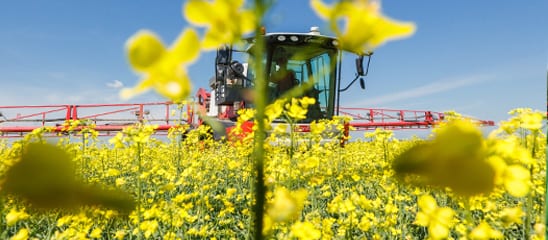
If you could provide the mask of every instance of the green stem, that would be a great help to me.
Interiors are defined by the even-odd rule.
[[[267,84],[265,71],[265,67],[262,60],[264,55],[265,46],[263,37],[261,33],[262,17],[266,10],[265,3],[261,0],[255,0],[255,16],[259,19],[257,23],[257,28],[255,31],[254,65],[257,77],[255,81],[255,102],[257,126],[258,128],[254,137],[254,168],[256,172],[255,188],[255,195],[254,218],[255,222],[254,229],[254,239],[258,240],[263,239],[262,233],[263,225],[263,220],[265,201],[266,187],[264,181],[264,160],[265,154],[264,150],[265,132],[265,111],[267,100]]]
[[[141,148],[141,143],[137,142],[137,161],[138,165],[137,186],[137,215],[138,219],[137,228],[139,228],[142,220],[141,212],[142,192],[141,180],[140,177],[142,173],[142,169]],[[139,240],[142,239],[142,235],[140,229],[137,236]]]
[[[533,192],[530,192],[527,196],[525,208],[526,208],[526,213],[524,225],[524,232],[525,238],[529,238],[529,237],[531,233],[531,226],[533,214],[534,203],[534,199]],[[534,131],[531,133],[532,135],[531,150],[531,156],[534,160],[536,157],[537,143],[538,131]],[[531,179],[533,179],[534,173],[534,168],[532,164],[529,164],[529,168]],[[526,142],[526,136],[525,138],[524,136],[525,140]],[[547,214],[547,218],[548,220],[548,216]]]
[[[472,215],[470,202],[470,198],[464,197],[463,199],[465,210],[465,219],[468,223],[468,231],[469,231],[475,227],[474,224],[474,220]]]
[[[2,195],[1,197],[0,195],[0,226],[6,226],[5,221],[4,223],[5,215],[6,215],[5,210],[7,210],[8,209],[4,209],[5,203],[3,198],[6,197]],[[7,232],[5,228],[4,229],[0,231],[0,237],[4,239],[5,238],[7,238]]]
[[[544,208],[545,214],[545,239],[548,239],[548,225],[547,227],[548,221],[548,191],[544,191],[546,192],[545,201],[545,210]],[[547,172],[545,168],[545,180],[546,188],[544,189],[548,189],[548,170]],[[545,167],[548,166],[548,159],[546,156],[545,158]],[[546,148],[546,153],[545,153],[547,157],[548,155],[548,148]],[[548,145],[548,137],[547,140],[546,144]],[[547,131],[547,136],[548,134],[548,129]],[[548,76],[547,77],[548,79]]]
[[[532,209],[533,207],[533,196],[530,192],[527,196],[526,203],[526,207],[525,205],[526,210],[526,214],[524,224],[524,238],[522,239],[529,239],[531,235],[531,225],[533,213]]]
[[[176,164],[176,177],[177,181],[180,177],[181,169],[182,148],[182,144],[183,132],[179,132],[179,133],[177,136],[176,142],[177,146],[176,159],[177,163]]]
[[[532,192],[530,192],[527,196],[525,208],[526,208],[526,214],[524,224],[524,239],[530,238],[529,237],[531,233],[531,225],[533,213],[533,204],[534,206],[533,197],[534,197]],[[537,132],[535,130],[534,132],[532,132],[531,152],[531,156],[534,160],[535,157]],[[533,178],[534,174],[534,169],[532,165],[533,164],[529,164],[529,168],[531,179]],[[525,136],[525,140],[526,142],[526,138]]]
[[[85,180],[86,177],[85,175],[87,168],[88,170],[87,163],[86,146],[86,133],[82,133],[82,162],[83,160],[81,172],[82,176]]]

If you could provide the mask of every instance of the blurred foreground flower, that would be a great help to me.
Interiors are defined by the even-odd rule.
[[[202,26],[208,28],[202,43],[204,49],[215,49],[224,44],[235,43],[241,40],[242,35],[252,32],[256,27],[256,17],[252,9],[242,9],[245,0],[216,0],[212,1],[202,0],[190,0],[184,5],[183,14],[190,23],[198,26]]]
[[[98,205],[126,212],[133,210],[135,204],[131,196],[123,192],[114,190],[108,190],[98,186],[92,186],[84,184],[76,178],[75,172],[75,168],[68,154],[59,148],[52,145],[39,143],[30,143],[26,148],[20,160],[11,167],[7,172],[2,184],[2,192],[14,195],[28,201],[33,207],[47,209],[55,208],[68,209],[73,209],[85,205]]]
[[[482,134],[476,126],[470,122],[461,120],[449,123],[437,131],[435,137],[432,141],[416,145],[399,156],[394,162],[393,166],[397,174],[401,176],[406,176],[412,174],[418,175],[420,183],[424,183],[444,187],[449,187],[457,193],[464,195],[472,195],[491,192],[494,187],[495,171],[491,165],[485,160],[487,153]]]
[[[402,22],[398,22],[383,15],[380,11],[380,2],[372,0],[360,0],[338,1],[331,6],[327,5],[321,0],[310,0],[311,6],[320,17],[328,20],[330,25],[331,30],[335,32],[343,49],[360,54],[368,52],[389,40],[407,37],[413,34],[416,26],[412,23]],[[344,30],[340,31],[339,22],[344,21]]]
[[[174,101],[183,101],[191,94],[191,84],[187,72],[186,66],[198,58],[200,50],[200,45],[198,35],[194,29],[187,29],[182,32],[178,38],[169,49],[165,48],[159,37],[150,31],[142,30],[138,32],[127,41],[126,45],[126,49],[130,65],[136,71],[144,75],[144,79],[134,87],[122,89],[121,94],[122,98],[127,99],[144,92],[152,88],[165,97]]]
[[[512,195],[516,197],[523,197],[530,191],[530,172],[518,163],[513,163],[514,160],[498,151],[500,144],[507,144],[501,140],[492,138],[485,140],[480,130],[472,122],[464,120],[454,120],[438,129],[433,140],[416,145],[396,158],[392,165],[398,176],[407,181],[417,184],[427,184],[442,187],[448,187],[458,194],[466,196],[489,193],[497,186],[502,186]]]

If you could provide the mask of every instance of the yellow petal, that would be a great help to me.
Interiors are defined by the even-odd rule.
[[[420,197],[418,201],[418,205],[420,209],[420,211],[426,213],[426,214],[430,214],[432,213],[438,208],[436,200],[431,196],[429,195],[424,195]]]
[[[310,3],[311,7],[316,13],[316,14],[322,18],[327,19],[329,19],[332,13],[332,11],[329,6],[325,4],[322,0],[311,0]]]
[[[522,217],[526,215],[525,214],[520,206],[515,207],[511,208],[506,208],[502,210],[500,218],[505,226],[508,227],[512,224],[522,224]]]
[[[130,37],[126,43],[126,49],[129,62],[132,67],[136,70],[141,72],[145,71],[156,63],[162,56],[165,52],[165,48],[163,44],[159,38],[152,32],[145,30],[141,30],[131,37]]]
[[[541,112],[528,112],[521,114],[521,121],[523,122],[522,127],[528,129],[532,131],[534,131],[538,130],[542,128],[544,116]]]
[[[453,219],[454,213],[453,209],[452,209],[448,207],[445,207],[437,209],[436,213],[435,213],[437,221],[442,224],[449,227]]]
[[[245,1],[246,0],[222,0],[226,3],[231,6],[232,6],[236,9],[238,9],[243,6],[243,5]]]
[[[211,10],[213,6],[211,2],[200,0],[190,0],[184,5],[183,14],[187,21],[194,25],[201,26],[210,26],[211,24],[212,13]]]
[[[231,43],[233,38],[231,37],[231,33],[227,32],[222,32],[212,29],[210,29],[205,35],[203,40],[201,44],[203,49],[205,50],[209,50],[216,49],[219,47],[224,44]]]
[[[449,235],[449,230],[448,226],[441,224],[437,222],[435,222],[428,227],[428,231],[430,235],[430,239],[446,239]]]
[[[469,237],[472,239],[502,239],[503,237],[502,233],[497,230],[493,229],[489,224],[485,222],[481,222],[479,225],[470,232]]]
[[[188,63],[194,61],[199,55],[200,50],[200,46],[199,37],[197,33],[194,29],[189,28],[182,32],[174,43],[169,53],[169,57],[174,61],[178,63]]]
[[[173,101],[179,102],[185,100],[190,94],[192,89],[191,88],[190,79],[189,81],[188,76],[182,74],[168,79],[164,79],[161,81],[156,81],[154,88],[158,93],[167,98]]]
[[[495,155],[488,157],[486,160],[493,168],[495,172],[495,176],[494,183],[498,185],[498,184],[502,184],[504,179],[504,174],[507,167],[507,165],[504,159],[499,156]]]
[[[146,78],[137,84],[135,87],[131,88],[125,88],[120,91],[120,98],[126,100],[134,97],[140,94],[141,94],[151,88],[153,84],[153,82],[151,78]]]
[[[310,4],[312,8],[321,18],[328,19],[331,30],[336,33],[339,39],[341,48],[345,50],[357,53],[363,53],[381,45],[387,41],[410,36],[415,30],[414,24],[410,23],[397,22],[384,16],[380,13],[380,6],[377,1],[341,1],[337,2],[331,6],[327,5],[320,0],[311,0]],[[340,28],[341,22],[344,26],[342,31]]]
[[[418,212],[416,216],[414,224],[418,224],[416,225],[427,227],[429,224],[431,220],[430,216],[429,215],[424,213],[425,212]]]
[[[239,22],[238,18],[239,14],[240,3],[236,2],[234,5],[230,0],[215,0],[213,4],[210,15],[214,17],[215,21],[212,27],[217,27],[226,28],[223,26],[227,25],[235,25]]]
[[[22,228],[17,232],[18,233],[9,239],[11,240],[24,240],[29,239],[29,230],[26,228]]]
[[[241,22],[240,26],[241,32],[242,34],[246,34],[251,32],[254,31],[257,25],[255,13],[251,11],[243,11],[240,15]]]
[[[372,34],[372,38],[370,40],[370,46],[373,48],[377,47],[390,40],[394,40],[404,38],[412,35],[415,31],[416,26],[412,23],[408,23],[395,21],[385,17],[381,17],[377,23],[376,28],[375,26],[376,31]]]

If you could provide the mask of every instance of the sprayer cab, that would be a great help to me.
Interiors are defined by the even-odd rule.
[[[302,122],[311,122],[315,120],[332,118],[338,111],[338,101],[340,90],[340,73],[342,52],[338,47],[338,40],[333,37],[321,35],[317,28],[312,28],[309,33],[264,33],[265,47],[266,52],[261,60],[265,64],[266,76],[268,83],[268,97],[272,102],[289,90],[297,86],[306,86],[303,96],[311,97],[316,99],[316,105],[309,108],[309,116]],[[228,46],[224,46],[218,49],[216,58],[214,83],[211,84],[214,92],[216,106],[229,106],[235,109],[243,107],[252,107],[252,99],[247,97],[254,84],[255,74],[252,68],[247,67],[249,62],[257,61],[253,56],[254,38],[249,38],[246,45],[241,50]],[[356,68],[357,76],[364,76],[363,55],[358,55]]]

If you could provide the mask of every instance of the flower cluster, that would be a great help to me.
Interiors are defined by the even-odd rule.
[[[475,128],[463,122],[441,127],[433,141],[446,142],[445,138],[468,140],[464,143],[452,140],[450,146],[417,139],[401,140],[394,138],[391,132],[383,130],[367,133],[366,138],[353,140],[341,148],[337,141],[331,143],[303,140],[300,135],[295,135],[296,145],[276,145],[268,139],[265,149],[265,161],[266,205],[263,232],[267,238],[288,239],[391,239],[398,238],[423,239],[464,238],[471,239],[506,238],[512,239],[539,238],[544,234],[542,208],[544,201],[545,145],[536,143],[547,141],[543,134],[526,131],[525,137],[518,128],[512,135],[500,132],[493,139],[477,136]],[[0,220],[7,227],[0,229],[0,237],[58,239],[76,238],[99,239],[157,238],[174,239],[185,238],[240,239],[252,236],[253,207],[254,196],[249,187],[254,181],[252,150],[249,145],[228,143],[203,137],[206,129],[191,130],[183,126],[162,142],[152,135],[153,128],[133,127],[114,137],[110,146],[93,137],[84,150],[81,143],[61,139],[58,146],[73,157],[75,176],[83,176],[83,182],[104,185],[108,189],[119,189],[130,193],[140,203],[126,216],[106,205],[87,204],[71,211],[59,209],[40,212],[16,198],[4,198]],[[479,151],[488,156],[483,160],[492,170],[492,188],[489,193],[463,197],[445,189],[428,185],[407,185],[394,178],[393,162],[406,151],[425,144],[437,147],[444,147],[444,151],[423,149],[419,151],[438,151],[434,159],[409,158],[429,164],[443,164],[433,162],[452,160],[450,153],[457,154],[468,148],[466,157],[474,157],[474,151]],[[15,164],[32,139],[23,139],[10,144],[0,144],[0,169],[4,172]],[[327,123],[314,123],[313,134],[325,140],[325,130],[338,127],[335,122]],[[429,172],[428,166],[413,165],[436,181],[436,186],[454,182]],[[91,193],[79,191],[77,195],[84,204],[90,202]],[[529,187],[525,195],[515,193],[515,186],[519,183]],[[516,165],[528,169],[529,178],[521,178],[521,170],[515,170]],[[501,160],[505,167],[492,165]],[[452,173],[448,176],[460,176],[461,172]],[[456,185],[465,194],[464,186]]]

